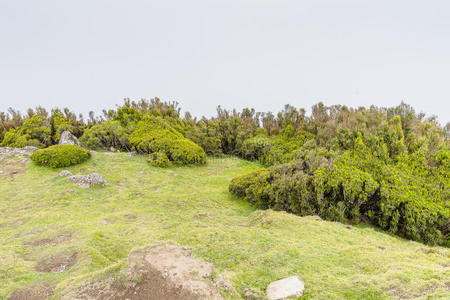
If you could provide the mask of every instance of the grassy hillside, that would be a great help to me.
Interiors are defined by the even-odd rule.
[[[66,293],[79,283],[103,272],[113,272],[118,269],[131,249],[162,240],[171,240],[191,248],[195,256],[214,264],[215,268],[227,278],[241,295],[246,287],[260,294],[271,281],[291,275],[299,275],[305,282],[306,287],[304,295],[306,299],[377,299],[400,298],[450,298],[450,252],[447,248],[430,247],[379,232],[367,227],[355,227],[339,223],[322,221],[315,216],[301,217],[273,211],[257,211],[246,203],[231,196],[227,189],[231,178],[260,167],[260,165],[235,158],[209,159],[207,166],[160,169],[149,166],[145,157],[128,157],[125,153],[115,154],[98,152],[86,163],[68,169],[74,174],[101,173],[109,183],[108,187],[83,189],[72,186],[66,179],[56,176],[60,170],[53,170],[17,161],[0,162],[0,170],[10,170],[0,175],[0,297],[5,297],[14,290],[41,283],[46,283],[56,287],[55,298]],[[62,254],[72,258],[73,266],[61,272],[45,272],[46,262]]]

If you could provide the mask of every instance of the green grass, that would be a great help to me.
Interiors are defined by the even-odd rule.
[[[0,178],[0,299],[16,289],[43,282],[49,282],[57,286],[55,298],[68,292],[75,284],[106,272],[114,272],[120,268],[131,249],[162,240],[171,240],[192,249],[194,255],[214,264],[216,270],[229,279],[240,294],[247,287],[260,294],[271,281],[287,276],[298,275],[305,281],[305,299],[382,299],[399,297],[414,298],[450,298],[450,249],[428,246],[394,237],[367,227],[355,227],[338,223],[322,221],[315,217],[301,217],[273,211],[260,212],[229,194],[228,187],[231,178],[261,166],[237,158],[210,159],[205,167],[177,167],[166,169],[151,167],[144,157],[128,157],[124,154],[109,155],[99,152],[83,165],[66,168],[75,174],[100,173],[109,182],[109,186],[87,189],[75,188],[64,178],[56,177],[59,171],[36,166],[29,161],[25,173],[15,175],[14,179],[4,176]],[[60,273],[41,273],[34,270],[38,261],[58,253],[68,253],[78,251],[77,263],[70,269]],[[42,239],[56,240],[55,244],[35,245],[31,244]],[[74,193],[61,194],[72,188]],[[70,239],[61,238],[68,234],[72,235]]]

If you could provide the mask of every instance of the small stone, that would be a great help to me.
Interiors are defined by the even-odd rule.
[[[67,170],[64,170],[60,172],[57,176],[59,177],[63,177],[72,176],[72,173],[71,172]]]
[[[108,221],[104,219],[102,219],[102,221],[103,225],[107,225],[108,223]]]
[[[304,282],[297,276],[290,277],[275,281],[269,284],[266,290],[267,297],[272,300],[284,299],[292,296],[297,297],[301,297],[303,293],[304,287]]]
[[[132,152],[127,153],[128,158],[129,157],[132,157],[137,156],[137,152],[134,151]]]

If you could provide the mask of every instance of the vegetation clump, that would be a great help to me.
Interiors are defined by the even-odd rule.
[[[167,120],[160,117],[153,117],[147,116],[136,125],[136,128],[130,136],[130,142],[138,153],[157,153],[161,152],[165,154],[169,160],[182,165],[193,164],[197,164],[201,165],[206,163],[206,154],[202,148],[186,138],[183,135],[175,126],[172,126],[173,120]]]
[[[53,168],[57,168],[66,167],[79,164],[88,160],[91,156],[90,152],[87,150],[75,145],[55,145],[47,148],[38,150],[34,152],[31,156],[31,160],[35,162],[36,164]]]
[[[149,155],[148,162],[153,166],[162,168],[166,168],[171,166],[171,162],[170,161],[165,153],[160,151],[160,152],[153,153]]]

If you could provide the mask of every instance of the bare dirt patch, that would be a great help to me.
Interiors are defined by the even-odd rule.
[[[73,233],[69,232],[64,232],[55,237],[39,239],[34,240],[25,242],[24,245],[31,246],[37,246],[50,245],[50,244],[54,245],[62,243],[67,241],[71,239]]]
[[[26,171],[26,166],[24,162],[22,161],[9,161],[11,162],[4,163],[0,165],[0,178],[3,177],[9,177],[13,179],[16,175],[25,173]]]
[[[8,298],[8,300],[42,300],[47,299],[54,294],[54,286],[48,285],[49,284],[44,284],[42,285],[37,285],[25,288],[25,289],[18,290],[13,292]]]
[[[58,273],[63,272],[71,267],[76,263],[77,259],[77,251],[69,254],[65,253],[58,254],[45,259],[38,262],[35,269],[37,272]]]
[[[123,217],[128,220],[132,221],[137,219],[137,216],[133,214],[125,214]]]
[[[128,268],[124,279],[115,279],[111,278],[86,283],[81,286],[72,294],[64,296],[64,299],[128,299],[132,300],[155,299],[167,300],[172,299],[192,300],[197,299],[223,299],[220,291],[230,294],[235,294],[234,288],[219,275],[213,280],[213,268],[212,264],[193,258],[189,249],[172,244],[164,243],[151,246],[144,250],[132,252],[128,258]]]

